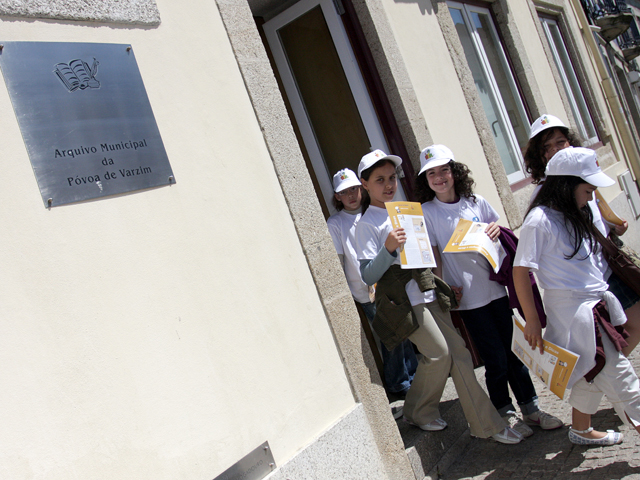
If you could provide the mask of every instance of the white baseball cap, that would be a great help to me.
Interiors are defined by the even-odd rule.
[[[361,186],[361,183],[354,172],[346,167],[345,169],[339,170],[333,177],[333,184],[334,192],[338,193],[348,188],[355,186]]]
[[[397,156],[393,155],[388,155],[381,150],[377,149],[362,157],[358,167],[358,177],[361,178],[362,172],[367,169],[371,167],[378,162],[387,159],[392,161],[396,167],[400,166],[402,162],[401,158]]]
[[[602,171],[598,164],[595,151],[587,148],[577,147],[568,147],[557,152],[549,161],[546,167],[545,174],[548,176],[575,176],[579,177],[590,184],[597,187],[607,187],[612,185],[616,182],[605,174]]]
[[[421,168],[418,174],[419,175],[429,169],[444,165],[454,160],[454,156],[451,150],[447,146],[435,144],[437,145],[432,145],[423,149],[420,155],[420,160]]]
[[[549,128],[560,127],[567,129],[569,128],[558,118],[552,115],[548,114],[543,114],[542,116],[535,120],[530,129],[529,139],[533,138],[543,131],[549,129]]]

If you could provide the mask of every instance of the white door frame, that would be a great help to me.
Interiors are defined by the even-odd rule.
[[[331,213],[335,212],[332,201],[333,195],[332,176],[334,172],[328,172],[305,108],[279,37],[278,30],[315,7],[320,5],[361,118],[372,150],[378,148],[388,153],[389,151],[383,132],[346,32],[332,0],[302,0],[265,23],[263,27],[281,78],[313,167],[325,201]]]

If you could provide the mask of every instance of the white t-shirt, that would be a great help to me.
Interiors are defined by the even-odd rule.
[[[327,221],[327,225],[335,247],[338,254],[343,255],[345,275],[351,292],[356,301],[362,303],[366,303],[370,302],[368,287],[362,280],[358,261],[355,248],[355,234],[356,226],[362,215],[361,213],[352,214],[343,210],[329,217]]]
[[[602,273],[602,253],[597,253],[585,256],[590,251],[584,241],[576,256],[568,260],[563,256],[573,251],[570,235],[565,226],[563,214],[546,207],[535,207],[526,217],[520,233],[520,238],[513,266],[523,266],[536,271],[538,283],[545,291],[543,300],[547,317],[547,326],[544,333],[545,339],[580,355],[579,360],[568,383],[569,389],[595,365],[595,336],[592,309],[602,298],[606,301],[613,325],[619,325],[625,322],[626,318],[618,301],[607,289]]]
[[[379,207],[369,206],[369,207],[358,223],[355,236],[356,242],[357,260],[373,260],[384,245],[389,233],[393,230],[388,214],[387,210]],[[424,303],[430,303],[436,300],[434,289],[425,292],[421,292],[415,280],[410,280],[405,287],[409,300],[412,306],[418,305]],[[397,256],[393,264],[401,264],[400,256],[397,249]]]
[[[610,231],[610,227],[603,219],[595,198],[593,198],[588,204],[591,210],[593,217],[593,225],[601,232],[603,236],[607,237]],[[607,262],[605,260],[601,265],[604,279],[608,280],[612,272],[612,271]],[[530,199],[531,204],[540,190],[544,181],[536,186]]]
[[[589,251],[588,243],[583,242],[579,251],[572,259],[567,259],[564,255],[570,255],[573,250],[571,239],[564,222],[564,217],[562,213],[540,205],[529,212],[520,231],[520,238],[513,266],[522,266],[536,271],[539,284],[544,289],[572,290],[580,292],[594,292],[608,290],[603,274],[605,261],[599,248],[595,254]]]
[[[472,198],[462,197],[458,202],[451,204],[441,202],[437,198],[422,205],[424,215],[431,244],[438,247],[441,253],[444,280],[452,286],[463,287],[459,310],[468,310],[484,306],[496,299],[506,296],[505,287],[488,279],[492,268],[487,259],[479,253],[475,252],[455,253],[444,253],[443,250],[454,231],[460,218],[468,220],[486,223],[496,222],[500,216],[483,197],[475,194],[476,200],[475,204]]]

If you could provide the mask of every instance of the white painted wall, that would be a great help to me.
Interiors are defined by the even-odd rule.
[[[2,314],[0,325],[0,479],[211,479],[267,439],[279,465],[353,407],[355,403],[321,305],[215,4],[207,0],[195,0],[186,5],[168,0],[158,0],[162,23],[157,29],[72,22],[0,20],[3,41],[44,41],[130,43],[133,48],[177,182],[174,186],[45,210],[4,82],[0,82],[0,114],[2,181],[0,191],[0,306]]]
[[[565,110],[560,91],[563,86],[556,84],[552,69],[553,59],[546,56],[544,48],[549,44],[546,38],[541,38],[537,28],[539,18],[531,12],[528,3],[517,0],[509,1],[509,7],[523,42],[524,50],[532,70],[545,106],[545,113],[551,114],[561,119],[566,125],[570,125],[568,115]]]

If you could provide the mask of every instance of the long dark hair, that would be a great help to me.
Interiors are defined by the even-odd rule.
[[[581,143],[580,138],[566,127],[554,127],[543,131],[530,140],[525,147],[523,153],[525,165],[525,170],[531,175],[534,184],[539,184],[545,177],[546,160],[545,157],[544,143],[558,130],[563,133],[572,147],[580,147]]]
[[[575,197],[575,190],[580,184],[589,183],[576,176],[548,176],[529,208],[527,214],[537,206],[545,206],[562,213],[564,217],[564,222],[570,237],[573,249],[572,255],[565,255],[565,258],[570,259],[576,256],[582,244],[583,240],[588,242],[589,252],[595,252],[598,246],[594,232],[593,215],[591,209],[588,205],[579,209]],[[589,256],[588,252],[585,257],[579,260],[585,260]]]
[[[473,192],[473,186],[475,183],[471,176],[471,172],[465,164],[451,160],[448,164],[451,170],[455,192],[460,197],[471,198],[475,204],[476,198]],[[435,192],[429,186],[425,171],[416,177],[416,184],[415,195],[421,203],[433,200],[436,196]]]
[[[363,170],[360,176],[361,180],[369,181],[369,179],[373,171],[377,168],[385,166],[388,163],[393,165],[394,169],[396,168],[395,163],[389,159],[385,159],[377,162],[367,169]],[[364,214],[370,205],[371,199],[366,188],[362,188],[362,203],[361,201],[362,208],[362,214]]]

